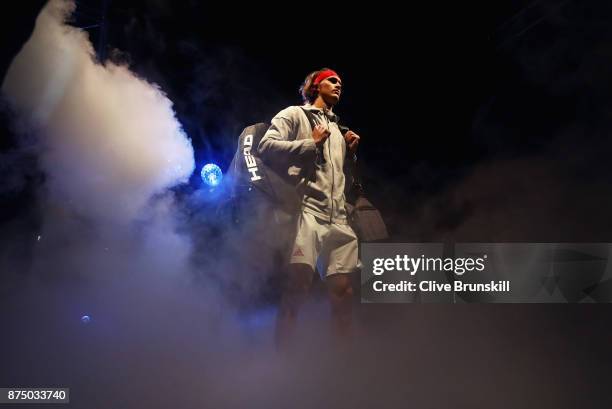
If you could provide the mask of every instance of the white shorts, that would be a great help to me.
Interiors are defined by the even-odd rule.
[[[360,264],[358,257],[358,242],[356,234],[348,224],[338,224],[318,219],[313,215],[303,211],[298,218],[297,233],[289,264],[306,264],[311,266],[314,270],[316,265],[322,278],[338,273],[353,273],[359,268]]]

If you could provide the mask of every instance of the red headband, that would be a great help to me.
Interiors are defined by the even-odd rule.
[[[319,84],[319,83],[327,78],[334,76],[338,77],[339,79],[339,76],[335,71],[331,70],[324,70],[318,74],[313,83],[315,85]]]

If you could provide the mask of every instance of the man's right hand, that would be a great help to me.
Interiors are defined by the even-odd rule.
[[[330,135],[330,131],[324,127],[325,126],[319,124],[314,127],[312,132],[312,136],[315,143],[318,147],[322,146],[325,141]]]

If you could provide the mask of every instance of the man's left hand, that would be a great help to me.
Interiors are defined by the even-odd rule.
[[[353,155],[355,154],[360,141],[360,136],[353,132],[353,131],[350,130],[345,133],[344,137],[348,147],[350,153]]]

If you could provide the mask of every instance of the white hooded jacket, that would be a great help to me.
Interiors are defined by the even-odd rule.
[[[272,119],[270,127],[259,143],[258,152],[265,162],[280,164],[286,170],[288,178],[295,184],[297,191],[302,197],[302,206],[304,211],[331,223],[347,224],[347,215],[345,207],[345,175],[343,170],[347,147],[336,121],[337,117],[332,113],[324,111],[311,105],[291,106],[281,111]],[[316,124],[321,124],[330,131],[330,135],[318,152],[312,136],[312,127],[304,110],[311,112]]]

